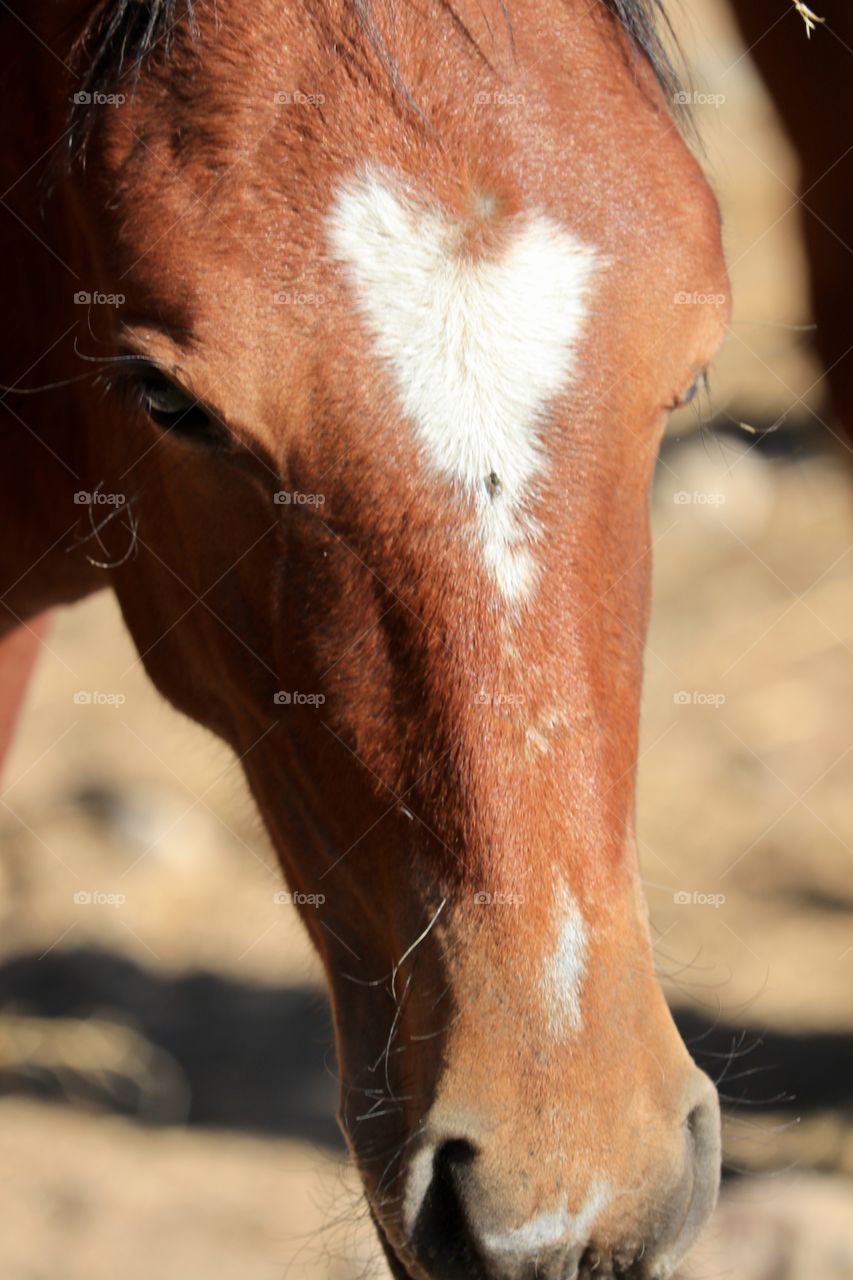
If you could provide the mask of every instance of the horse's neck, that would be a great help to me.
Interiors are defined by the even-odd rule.
[[[72,600],[103,584],[81,551],[75,551],[74,530],[81,514],[73,494],[87,487],[85,453],[86,422],[76,384],[28,395],[20,390],[61,382],[80,374],[81,366],[74,353],[74,335],[86,322],[85,309],[74,305],[74,292],[85,287],[66,227],[61,197],[45,197],[43,151],[61,135],[62,106],[45,110],[43,68],[33,63],[31,37],[20,43],[20,58],[3,85],[11,105],[0,121],[0,190],[6,193],[0,211],[0,260],[4,265],[4,306],[0,311],[0,503],[6,534],[0,543],[0,635],[54,603]],[[21,127],[25,120],[45,122],[41,130]]]

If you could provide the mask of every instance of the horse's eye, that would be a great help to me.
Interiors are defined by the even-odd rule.
[[[219,423],[198,400],[178,386],[152,365],[136,378],[136,393],[139,401],[145,411],[158,426],[171,433],[201,444],[218,445],[224,442],[225,432]]]
[[[674,401],[672,408],[679,408],[691,402],[700,391],[706,388],[708,380],[706,371],[701,371],[690,384]]]

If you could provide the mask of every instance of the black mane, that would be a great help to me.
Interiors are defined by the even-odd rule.
[[[676,104],[681,86],[681,78],[666,47],[661,33],[668,37],[673,49],[678,47],[665,6],[664,0],[604,0],[607,9],[619,20],[636,52],[644,56],[650,65],[661,88],[670,104]]]
[[[78,77],[71,117],[75,133],[84,123],[84,114],[79,108],[85,104],[85,94],[112,93],[124,76],[136,74],[147,56],[155,54],[164,59],[169,55],[175,32],[182,22],[186,22],[196,36],[193,0],[97,0],[90,7],[75,43],[73,63]]]
[[[168,58],[176,30],[184,23],[196,37],[195,0],[99,0],[91,6],[76,45],[77,92],[71,115],[71,143],[85,134],[86,122],[92,115],[80,109],[80,94],[112,93],[125,76],[134,77],[147,57]],[[602,0],[603,5],[622,26],[634,51],[648,61],[669,103],[675,104],[681,81],[661,35],[673,36],[663,0]],[[351,0],[356,14],[371,36],[375,29],[371,17],[371,0]],[[504,1],[500,0],[505,19],[510,24],[510,17]],[[389,69],[396,83],[396,70],[392,65]]]

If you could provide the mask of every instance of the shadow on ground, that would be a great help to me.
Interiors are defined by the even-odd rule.
[[[697,1064],[711,1076],[720,1092],[724,1107],[753,1106],[801,1114],[833,1107],[849,1107],[853,1101],[853,1033],[799,1033],[736,1025],[717,1019],[708,1019],[692,1011],[674,1010],[674,1016],[680,1032]]]
[[[174,976],[147,971],[120,955],[91,948],[39,955],[17,955],[0,966],[0,1037],[4,1034],[3,1015],[25,1015],[28,1054],[18,1064],[8,1048],[0,1057],[0,1090],[51,1098],[76,1098],[129,1114],[176,1120],[168,1098],[156,1109],[140,1106],[142,1092],[165,1092],[156,1075],[165,1076],[167,1089],[177,1077],[186,1088],[186,1123],[300,1138],[332,1148],[343,1146],[335,1118],[336,1092],[331,1024],[325,999],[313,988],[254,985],[200,971]],[[32,1054],[28,1019],[93,1019],[100,1026],[132,1029],[125,1048],[117,1054],[113,1037],[101,1036],[107,1066],[98,1063],[98,1040],[92,1039],[90,1067],[80,1066],[80,1051],[69,1032],[61,1038],[42,1037],[43,1051]],[[160,1052],[153,1058],[134,1047],[147,1042]]]
[[[143,1118],[177,1120],[168,1108],[152,1111],[140,1105],[140,1097],[166,1061],[184,1084],[188,1106],[179,1118],[189,1124],[300,1138],[332,1148],[342,1147],[335,1119],[336,1090],[330,1019],[325,999],[315,989],[253,985],[202,972],[173,977],[147,971],[124,957],[95,948],[42,955],[23,954],[0,965],[0,1035],[16,1023],[47,1028],[61,1026],[67,1030],[47,1052],[22,1054],[18,1064],[8,1048],[0,1055],[0,1092],[82,1100]],[[850,1103],[853,1074],[853,1034],[801,1034],[736,1025],[687,1011],[676,1012],[676,1022],[693,1056],[717,1083],[727,1107],[755,1107],[799,1113]],[[117,1061],[114,1049],[106,1063],[94,1059],[82,1068],[70,1018],[132,1031],[133,1041]],[[132,1044],[152,1046],[157,1056],[143,1065]]]

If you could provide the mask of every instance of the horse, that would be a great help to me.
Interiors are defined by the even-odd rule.
[[[153,683],[175,707],[221,736],[238,758],[328,980],[341,1082],[339,1119],[396,1280],[669,1277],[712,1213],[720,1178],[717,1092],[680,1040],[658,984],[634,841],[634,791],[643,646],[649,607],[648,487],[668,414],[695,394],[725,334],[729,304],[717,202],[672,108],[679,91],[656,0],[425,1],[417,6],[356,0],[9,0],[0,15],[6,46],[2,247],[5,277],[2,597],[5,736],[48,610],[109,586]]]

